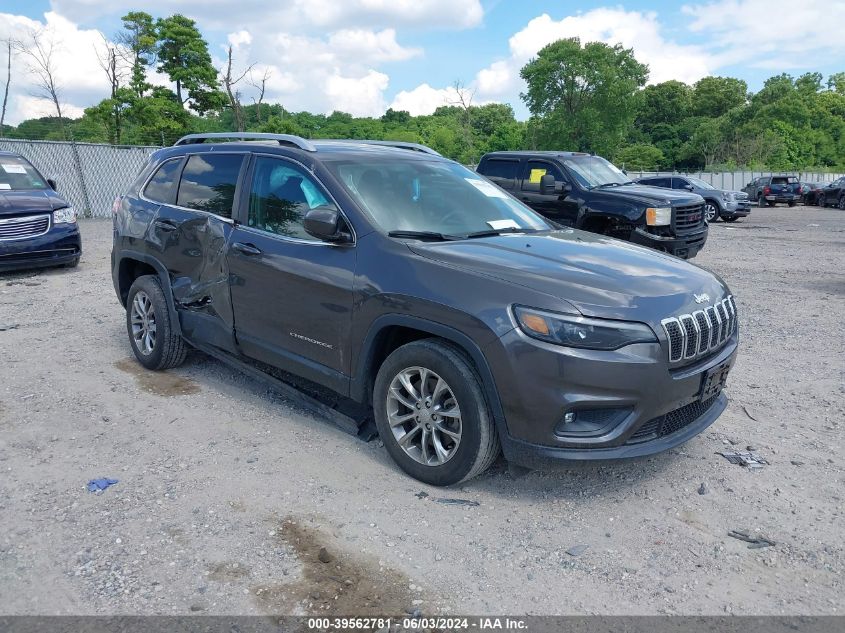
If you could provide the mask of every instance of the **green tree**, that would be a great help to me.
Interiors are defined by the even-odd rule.
[[[201,114],[221,108],[225,102],[225,96],[219,89],[217,71],[213,65],[208,49],[208,45],[193,21],[179,14],[157,20],[156,27],[159,42],[157,52],[159,63],[158,70],[167,74],[176,87],[176,95],[181,104],[188,103],[193,110]]]
[[[649,144],[634,144],[619,149],[614,157],[614,162],[624,169],[641,171],[646,170],[657,171],[664,165],[665,159],[662,151],[658,148]]]
[[[157,35],[154,20],[150,14],[140,11],[134,11],[126,14],[121,19],[123,23],[123,30],[117,35],[116,40],[128,51],[131,68],[130,87],[138,97],[142,97],[150,87],[147,81],[147,70],[155,56],[157,43]]]
[[[718,117],[726,113],[731,109],[746,103],[748,87],[745,81],[736,78],[708,76],[696,82],[693,88],[691,113],[698,116]]]
[[[674,80],[647,86],[641,92],[641,105],[636,120],[637,126],[648,131],[661,124],[675,125],[689,116],[692,104],[692,89],[687,84]]]
[[[625,49],[619,44],[612,46],[599,42],[589,42],[582,47],[579,37],[556,41],[540,50],[537,56],[523,67],[520,74],[527,84],[527,90],[521,97],[536,120],[540,131],[536,139],[541,148],[550,148],[591,151],[609,155],[620,144],[636,115],[638,104],[637,90],[646,83],[649,68],[636,60],[631,49]]]

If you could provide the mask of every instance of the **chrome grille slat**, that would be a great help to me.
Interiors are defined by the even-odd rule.
[[[669,343],[669,362],[674,363],[703,356],[725,344],[737,329],[738,315],[735,300],[731,294],[723,300],[689,314],[684,314],[665,319],[661,322]]]
[[[30,238],[46,234],[50,227],[50,215],[43,215],[1,219],[0,222],[0,241],[4,241]]]

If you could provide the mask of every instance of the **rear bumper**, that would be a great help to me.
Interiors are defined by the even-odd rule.
[[[20,270],[25,269],[56,266],[72,263],[81,256],[82,248],[81,236],[77,223],[67,225],[53,225],[47,233],[33,238],[16,240],[0,241],[0,271]]]
[[[792,203],[800,201],[800,196],[793,194],[776,194],[774,195],[768,195],[763,197],[767,202],[786,203]]]
[[[675,237],[664,237],[652,234],[637,226],[631,237],[632,242],[674,255],[686,259],[690,259],[696,255],[706,243],[708,232],[707,228],[693,234]]]

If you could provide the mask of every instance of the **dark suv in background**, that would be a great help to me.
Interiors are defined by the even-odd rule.
[[[706,242],[708,231],[704,213],[704,200],[698,195],[684,190],[668,191],[634,183],[626,174],[604,159],[591,154],[572,152],[494,152],[483,156],[477,168],[478,172],[544,216],[559,224],[609,236],[639,244],[686,259],[694,257]]]
[[[379,434],[392,458],[410,475],[437,486],[455,483],[483,472],[503,449],[506,459],[535,468],[549,461],[607,459],[648,455],[685,442],[715,421],[727,404],[722,390],[738,349],[737,306],[726,285],[712,273],[665,254],[574,229],[560,229],[479,175],[420,146],[393,147],[358,141],[309,141],[292,135],[195,134],[153,154],[147,167],[115,205],[112,271],[116,294],[125,308],[129,345],[142,366],[155,370],[176,366],[186,357],[187,344],[245,366],[283,370],[372,407]]]
[[[81,239],[75,210],[55,189],[55,182],[45,179],[37,169],[22,156],[10,152],[0,151],[0,271],[55,266],[76,267],[81,255]]]
[[[689,176],[674,175],[670,176],[653,176],[638,179],[637,183],[657,187],[690,191],[703,197],[705,202],[705,216],[708,222],[715,222],[721,219],[727,222],[733,222],[750,214],[751,206],[748,196],[745,192],[739,192],[718,189],[705,181]]]
[[[765,205],[774,206],[778,203],[785,203],[791,207],[802,200],[802,189],[798,178],[794,176],[763,176],[754,179],[743,188],[744,192],[761,207]]]
[[[841,209],[845,209],[845,177],[836,180],[826,185],[822,186],[818,189],[816,198],[818,206],[824,207],[829,206],[835,206]]]

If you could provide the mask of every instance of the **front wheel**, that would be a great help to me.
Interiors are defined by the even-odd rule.
[[[739,216],[724,216],[723,215],[722,220],[729,223],[732,223],[737,221]]]
[[[845,196],[843,196],[839,198],[838,207],[839,209],[844,210],[845,210]]]
[[[472,478],[488,469],[499,454],[500,448],[498,437],[479,378],[463,353],[445,342],[437,339],[425,339],[404,345],[391,353],[379,369],[373,390],[373,407],[380,437],[392,458],[406,473],[419,480],[435,486],[447,486]]]
[[[175,332],[171,322],[167,303],[158,277],[150,274],[136,279],[129,290],[126,306],[126,323],[132,349],[138,361],[145,367],[152,370],[162,370],[180,365],[186,357],[187,347],[181,336]]]
[[[706,201],[704,209],[705,217],[708,223],[717,222],[719,218],[719,212],[718,208],[714,202],[710,201]]]

